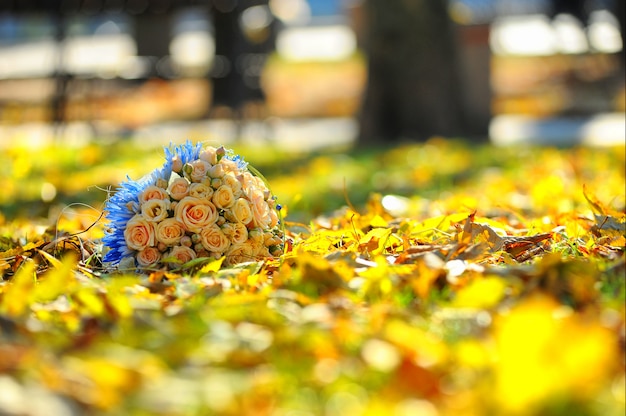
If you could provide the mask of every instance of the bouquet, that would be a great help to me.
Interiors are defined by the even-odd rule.
[[[103,262],[119,268],[172,269],[197,258],[222,258],[225,266],[281,255],[283,250],[283,237],[278,214],[280,208],[262,176],[239,156],[224,148],[205,147],[188,141],[183,145],[165,148],[165,165],[137,181],[129,179],[122,183],[119,190],[106,201],[105,212],[109,223],[103,241],[106,252]]]

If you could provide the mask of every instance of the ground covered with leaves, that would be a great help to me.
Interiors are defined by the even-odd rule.
[[[119,183],[128,174],[135,179],[161,164],[161,150],[140,150],[131,143],[95,144],[79,148],[9,149],[2,155],[0,239],[0,413],[10,415],[209,415],[623,415],[625,410],[625,149],[504,149],[436,139],[424,144],[407,144],[388,149],[297,155],[251,148],[236,149],[266,175],[287,216],[283,218],[289,251],[279,258],[220,269],[220,262],[194,262],[174,272],[114,272],[102,267],[100,237],[106,224],[100,217],[108,186]]]

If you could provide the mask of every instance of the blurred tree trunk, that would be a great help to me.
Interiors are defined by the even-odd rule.
[[[615,8],[614,11],[616,15],[618,22],[621,37],[622,41],[622,49],[620,53],[622,69],[626,66],[624,59],[626,55],[626,22],[625,24],[626,16],[626,1],[622,0],[616,0]]]
[[[368,80],[359,120],[360,128],[359,145],[373,145],[400,139],[425,140],[434,135],[455,135],[464,131],[464,120],[455,41],[455,32],[447,11],[447,2],[440,0],[365,0],[365,31],[364,45],[368,60]]]
[[[213,90],[211,105],[227,107],[237,116],[241,116],[246,105],[253,103],[262,104],[266,98],[261,86],[261,74],[267,57],[274,48],[276,23],[270,15],[269,0],[240,0],[236,1],[212,0],[212,6],[210,13],[214,27],[216,64],[209,75],[212,80]],[[253,7],[268,13],[268,23],[263,26],[252,28],[246,25],[243,16]]]

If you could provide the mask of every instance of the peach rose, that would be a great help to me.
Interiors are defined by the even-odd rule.
[[[253,216],[251,207],[249,202],[244,198],[238,198],[235,202],[233,206],[230,211],[235,221],[242,223],[247,225],[249,223],[253,220]]]
[[[164,200],[169,199],[167,192],[162,188],[154,185],[148,187],[142,192],[139,195],[139,203],[142,204],[150,200]]]
[[[170,206],[170,202],[169,199],[165,200],[151,199],[142,204],[141,209],[141,213],[147,221],[158,222],[163,220],[167,218],[168,212],[167,212]]]
[[[172,159],[172,170],[175,172],[180,173],[183,167],[182,160],[177,156],[173,156]]]
[[[269,223],[270,228],[272,228],[276,226],[278,224],[279,220],[278,214],[276,210],[274,209],[270,209],[270,225]]]
[[[189,163],[192,169],[190,175],[192,182],[201,182],[207,175],[211,166],[208,162],[198,159]]]
[[[157,248],[153,247],[146,247],[146,248],[138,252],[136,256],[137,265],[145,267],[153,265],[157,263],[161,258],[161,254]]]
[[[211,164],[211,165],[215,165],[217,162],[217,157],[216,148],[209,146],[208,146],[199,154],[199,158]]]
[[[219,162],[219,165],[221,165],[225,173],[238,171],[238,168],[237,163],[229,159],[222,158]]]
[[[204,183],[192,183],[189,188],[189,196],[198,198],[202,198],[211,199],[214,192],[212,188],[208,185]]]
[[[196,254],[195,251],[188,247],[182,246],[175,246],[167,253],[166,257],[174,258],[179,261],[183,264],[196,258]]]
[[[247,243],[237,244],[231,245],[229,249],[225,253],[225,257],[224,265],[231,266],[240,263],[250,261],[254,259],[253,249],[252,245],[246,242]]]
[[[251,207],[255,225],[264,229],[268,228],[271,221],[270,213],[270,209],[267,203],[260,192],[256,192],[252,195],[251,202]]]
[[[174,217],[183,224],[186,230],[196,233],[200,232],[202,228],[206,227],[215,223],[217,219],[218,215],[217,209],[214,204],[209,201],[188,196],[179,201],[175,208]]]
[[[224,253],[230,245],[230,241],[228,238],[217,225],[213,224],[213,225],[203,228],[200,232],[201,244],[207,251],[219,253]]]
[[[169,246],[180,244],[182,237],[185,236],[185,230],[183,224],[174,218],[167,218],[160,222],[156,226],[156,240],[159,242]]]
[[[189,194],[189,183],[187,179],[182,177],[179,177],[170,182],[167,191],[172,198],[176,200],[181,200]]]
[[[250,199],[254,193],[261,193],[263,196],[268,189],[266,185],[261,178],[253,175],[249,172],[244,172],[242,175],[241,180],[243,187],[244,192]]]
[[[223,176],[222,180],[224,185],[226,185],[230,187],[234,196],[237,198],[241,196],[242,196],[242,185],[241,183],[233,173],[228,173]]]
[[[267,194],[269,198],[269,191],[266,184],[260,177],[254,176],[253,175],[253,179],[256,184],[257,188],[265,194],[263,195]]]
[[[124,235],[126,244],[130,249],[137,250],[142,250],[150,246],[155,246],[155,232],[153,224],[145,219],[141,214],[137,214],[129,220],[124,231]]]
[[[240,179],[239,179],[245,189],[250,189],[256,186],[256,182],[254,178],[255,178],[250,172],[246,171],[241,174]]]
[[[230,207],[234,204],[235,200],[232,190],[229,186],[223,185],[216,189],[212,197],[212,200],[216,207],[220,209],[226,209]]]
[[[233,223],[229,222],[224,224],[221,228],[225,235],[230,239],[233,244],[240,244],[245,242],[248,238],[248,232],[246,227],[243,223],[239,222]]]

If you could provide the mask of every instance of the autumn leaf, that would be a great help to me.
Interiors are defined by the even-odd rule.
[[[6,314],[10,316],[19,316],[25,313],[33,300],[33,293],[36,283],[36,278],[35,274],[36,266],[33,261],[26,261],[18,271],[11,281],[8,287],[4,288],[0,304],[0,310],[2,314]]]
[[[598,215],[604,215],[606,214],[606,210],[598,200],[596,200],[594,196],[589,195],[589,192],[585,184],[583,184],[583,194],[585,198],[592,208],[594,212]]]

